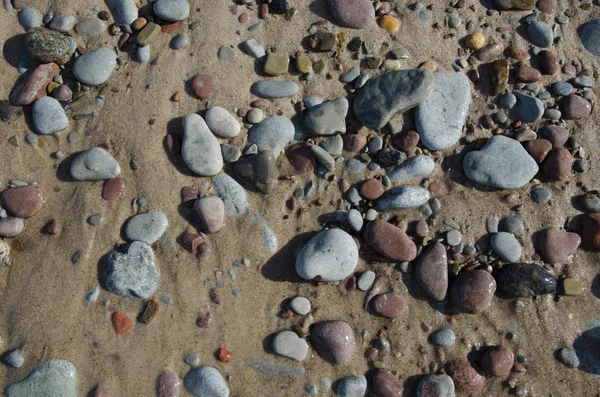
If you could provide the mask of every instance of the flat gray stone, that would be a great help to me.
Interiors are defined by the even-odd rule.
[[[184,384],[187,390],[193,395],[197,397],[228,397],[230,394],[229,388],[221,373],[215,368],[211,366],[201,366],[188,373],[185,379]]]
[[[516,96],[517,102],[513,109],[516,116],[516,119],[525,123],[532,123],[537,121],[541,119],[544,113],[544,106],[541,100],[532,96],[531,96],[516,92],[512,93]]]
[[[235,51],[231,46],[227,45],[224,45],[219,48],[218,53],[218,59],[225,62],[233,62],[237,56]]]
[[[132,298],[147,299],[155,292],[159,284],[160,272],[156,265],[153,250],[148,244],[139,241],[135,241],[131,243],[110,252],[107,259],[106,268],[106,288],[111,292],[118,295]]]
[[[424,155],[418,155],[412,157],[405,161],[405,162],[388,173],[388,176],[392,182],[397,182],[409,180],[417,178],[423,178],[429,176],[433,171],[435,167],[435,162],[431,157]]]
[[[248,142],[252,143],[257,145],[259,152],[269,150],[278,158],[283,149],[291,142],[294,137],[294,125],[290,120],[284,117],[277,116],[275,117],[267,118],[258,124],[254,125],[250,131],[248,137]]]
[[[55,98],[44,96],[34,101],[32,112],[33,123],[37,132],[44,135],[53,134],[63,130],[68,127],[69,121],[60,103]]]
[[[135,3],[135,0],[106,0],[106,3],[110,10],[116,23],[123,25],[131,25],[138,17],[138,9]]]
[[[18,16],[19,22],[24,29],[28,31],[34,28],[40,27],[42,24],[42,17],[36,9],[32,8],[24,8],[19,12]]]
[[[431,198],[430,193],[427,189],[417,186],[408,185],[406,186],[400,186],[386,192],[376,203],[376,208],[380,211],[389,211],[393,210],[417,208],[426,203]]]
[[[336,163],[332,156],[324,149],[322,147],[315,145],[311,145],[311,151],[318,163],[324,167],[327,171],[331,171],[335,170],[335,165]]]
[[[146,64],[149,63],[151,56],[151,49],[149,45],[145,45],[147,46],[140,46],[137,48],[136,55],[138,62],[142,64]]]
[[[154,4],[154,11],[157,16],[165,20],[173,22],[185,20],[189,16],[190,8],[189,3],[185,0],[157,0]]]
[[[501,135],[491,137],[483,148],[477,151],[468,152],[464,159],[463,168],[468,178],[477,183],[502,189],[517,189],[522,187],[528,183],[537,173],[539,168],[536,162],[528,153],[518,141]]]
[[[268,99],[288,97],[294,95],[298,91],[299,87],[295,82],[291,81],[260,81],[252,85],[252,92],[256,95],[260,97]]]
[[[168,225],[168,221],[165,215],[160,212],[147,212],[149,213],[144,213],[133,216],[127,223],[125,227],[125,235],[128,240],[133,241],[140,241],[150,245],[159,239],[165,231]]]
[[[65,360],[53,360],[39,365],[29,373],[28,377],[23,380],[12,383],[6,388],[5,393],[6,397],[78,397],[78,379],[76,367],[71,363]]]
[[[577,355],[577,351],[572,348],[562,348],[564,349],[559,349],[557,353],[557,357],[560,362],[566,366],[570,368],[575,368],[579,367],[580,363],[579,357]]]
[[[295,313],[302,315],[307,315],[311,310],[311,305],[310,301],[306,298],[301,296],[297,296],[290,301],[290,309]]]
[[[530,23],[528,27],[528,36],[531,43],[538,47],[543,48],[547,48],[551,46],[553,42],[554,38],[553,32],[551,27],[547,24],[543,22],[539,21],[535,21]]]
[[[341,155],[343,148],[343,141],[342,136],[338,134],[326,138],[319,144],[322,148],[326,150],[329,154],[334,155]]]
[[[519,261],[521,254],[521,246],[514,235],[510,233],[506,232],[498,232],[493,235],[491,239],[491,245],[494,251],[504,261],[513,263]]]
[[[70,32],[75,24],[75,17],[68,15],[66,16],[62,16],[54,18],[51,22],[49,26],[50,29],[63,33],[67,33]]]
[[[307,113],[304,121],[309,130],[310,130],[317,135],[331,135],[346,132],[346,121],[345,121],[348,111],[348,100],[343,97],[325,102],[311,108]]]
[[[174,36],[170,43],[171,48],[177,50],[179,50],[185,48],[189,43],[189,39],[188,35],[182,33],[175,36]]]
[[[367,270],[361,274],[357,281],[357,288],[362,291],[367,291],[371,288],[374,283],[376,276],[376,275],[373,271],[369,270]]]
[[[211,131],[217,136],[225,138],[232,138],[238,135],[240,131],[240,124],[228,111],[221,107],[217,106],[213,106],[207,110],[205,117],[206,123]]]
[[[420,139],[424,146],[431,150],[445,150],[456,144],[460,138],[470,102],[470,83],[465,74],[458,73],[447,76],[437,73],[434,76],[434,86],[429,97],[416,108],[416,126],[419,133]]]
[[[25,360],[20,348],[16,348],[5,355],[4,360],[7,364],[14,368],[19,368],[24,364]]]
[[[307,280],[316,279],[322,281],[339,281],[344,279],[353,272],[358,262],[358,249],[354,240],[349,234],[339,229],[329,229],[320,232],[309,241],[302,249],[296,259],[296,272],[303,278]]]
[[[256,124],[261,122],[264,118],[264,114],[262,110],[258,108],[253,108],[248,111],[248,112],[246,116],[248,122],[252,124]]]
[[[197,174],[203,176],[212,176],[218,174],[223,167],[223,160],[220,145],[216,138],[210,130],[203,118],[195,113],[190,113],[183,120],[183,129],[184,133],[181,151],[184,161],[191,170]]]
[[[73,67],[73,73],[78,80],[85,85],[96,86],[104,84],[108,79],[112,73],[116,65],[116,53],[108,48],[98,48],[78,57],[75,61]]]
[[[106,25],[103,21],[96,17],[92,17],[79,21],[75,26],[75,32],[80,36],[86,38],[97,36],[102,34],[106,29]]]
[[[222,173],[213,178],[212,183],[213,188],[219,197],[222,199],[225,206],[225,213],[230,216],[240,216],[246,213],[250,207],[247,198],[246,190],[236,181],[231,177],[224,173]]]
[[[105,150],[99,147],[94,147],[81,153],[74,158],[71,164],[70,171],[71,178],[81,181],[89,181],[104,180],[114,178],[120,174],[120,167],[116,160]]]
[[[221,146],[221,150],[224,162],[226,163],[230,163],[235,162],[239,160],[242,154],[241,149],[236,146],[231,145],[227,144],[222,144]]]
[[[427,99],[431,92],[434,85],[434,77],[432,73],[424,69],[412,69],[395,71],[370,79],[358,93],[354,101],[353,108],[356,116],[362,124],[370,128],[379,129],[386,125],[391,118],[397,113],[402,113],[418,105]]]
[[[364,222],[364,221],[361,214],[357,209],[353,208],[348,211],[347,215],[347,219],[349,224],[353,231],[358,232],[362,229]]]
[[[443,328],[438,330],[431,335],[431,340],[434,345],[442,347],[449,347],[455,343],[456,337],[454,331],[448,328]]]
[[[303,361],[306,357],[308,353],[308,344],[305,339],[300,338],[294,331],[280,331],[274,338],[272,344],[273,350],[276,354],[298,361]]]
[[[252,38],[253,39],[246,40],[243,44],[244,49],[248,54],[249,55],[257,59],[262,57],[266,55],[265,49],[264,48],[256,39]]]
[[[339,397],[364,397],[366,393],[367,387],[367,382],[366,377],[362,375],[356,376],[350,376],[340,379],[337,385],[337,393]]]
[[[585,49],[597,57],[600,57],[600,19],[597,19],[584,25],[580,32],[579,37]]]
[[[343,74],[340,78],[341,83],[349,83],[355,80],[360,74],[360,68],[357,64]]]

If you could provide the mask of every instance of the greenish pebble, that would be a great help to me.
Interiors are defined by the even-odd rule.
[[[257,22],[259,23],[256,23],[252,25],[248,28],[248,31],[254,31],[262,27],[262,22]]]
[[[104,221],[104,219],[102,215],[96,214],[98,215],[93,215],[88,218],[87,221],[90,225],[95,226],[97,226],[103,223]]]

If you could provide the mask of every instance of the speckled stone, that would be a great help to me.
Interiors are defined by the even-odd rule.
[[[496,282],[490,273],[484,270],[462,271],[456,278],[450,291],[450,297],[455,307],[459,310],[466,313],[475,314],[482,312],[490,303],[496,290]]]
[[[323,359],[335,365],[343,365],[348,363],[351,359],[354,351],[355,343],[355,338],[353,329],[349,324],[343,321],[327,321],[315,324],[312,328],[310,338],[312,346]]]
[[[303,278],[307,280],[317,279],[324,281],[338,281],[342,280],[351,274],[354,270],[358,262],[358,249],[352,237],[347,233],[339,229],[329,229],[319,233],[310,240],[302,249],[298,255],[296,261],[296,272]]]
[[[116,53],[108,48],[98,48],[78,57],[73,64],[73,74],[82,84],[93,86],[98,86],[104,84],[109,78],[116,66]]]
[[[5,390],[6,397],[21,397],[44,396],[78,397],[78,379],[76,367],[70,362],[63,360],[53,360],[39,365],[30,372],[27,378],[10,384]]]
[[[25,40],[25,49],[26,53],[31,59],[41,63],[49,63],[53,62],[59,65],[66,63],[71,58],[71,44],[68,38],[64,35],[58,32],[43,28],[36,28],[27,33]]]

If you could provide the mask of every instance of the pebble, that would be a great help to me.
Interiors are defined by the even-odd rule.
[[[357,280],[357,288],[362,291],[368,291],[372,286],[375,280],[376,274],[372,271],[368,270],[364,272],[363,272],[359,278]]]
[[[114,18],[115,22],[121,25],[131,25],[138,17],[138,9],[136,5],[135,0],[107,0],[106,3],[110,9]]]
[[[446,233],[446,241],[449,245],[453,247],[459,245],[462,240],[462,234],[457,230],[451,230]]]
[[[403,231],[399,228],[381,219],[376,220],[368,223],[365,229],[364,236],[365,242],[379,253],[395,261],[411,261],[415,259],[417,252],[416,246],[410,237]]]
[[[258,145],[258,151],[270,150],[277,159],[283,150],[294,138],[294,126],[290,120],[284,117],[277,116],[275,117],[267,118],[258,124],[254,125],[250,131],[248,137],[248,142]]]
[[[375,178],[371,178],[362,183],[360,190],[360,193],[362,197],[368,200],[375,200],[379,198],[384,192],[384,188],[381,181]]]
[[[496,187],[502,189],[515,189],[520,188],[527,184],[537,173],[539,169],[537,164],[518,141],[512,139],[501,135],[491,137],[483,148],[478,151],[468,152],[464,159],[463,167],[466,174],[469,179],[480,184]]]
[[[192,171],[201,176],[212,176],[218,174],[223,167],[223,160],[220,145],[202,117],[195,113],[191,113],[183,118],[183,140],[181,150],[182,156],[186,164]]]
[[[324,102],[311,108],[307,113],[304,122],[308,129],[310,129],[315,135],[332,135],[338,133],[346,133],[346,118],[348,111],[348,100],[343,97],[333,100]]]
[[[378,136],[376,136],[369,140],[368,145],[368,149],[369,153],[376,154],[383,148],[383,143],[384,143],[382,138]]]
[[[266,194],[270,194],[274,189],[278,175],[275,156],[270,150],[264,150],[257,154],[244,157],[236,162],[234,166],[234,173],[242,183],[251,188]]]
[[[100,48],[87,52],[76,59],[73,65],[73,74],[79,81],[85,85],[94,86],[98,86],[104,84],[108,79],[112,73],[116,65],[116,56],[115,52],[107,48]]]
[[[10,104],[17,106],[23,106],[31,104],[36,100],[46,95],[46,86],[51,82],[54,77],[60,73],[59,67],[53,63],[38,65],[33,72],[24,79],[20,81],[10,93]]]
[[[201,357],[199,353],[192,353],[184,356],[184,362],[189,365],[193,367],[195,367],[199,365],[201,361]]]
[[[120,167],[116,160],[105,150],[99,147],[94,147],[81,153],[74,158],[71,164],[70,170],[70,174],[73,179],[81,181],[91,181],[111,179],[117,177],[120,173]]]
[[[562,348],[557,351],[557,358],[561,363],[570,368],[578,368],[580,364],[580,361],[576,350],[572,348]]]
[[[516,92],[512,93],[517,97],[517,103],[514,108],[516,119],[525,123],[533,123],[539,120],[543,116],[544,112],[544,108],[543,104],[539,99],[532,96],[527,95]]]
[[[104,222],[104,218],[102,215],[98,214],[88,217],[87,222],[92,226],[97,226],[103,223]]]
[[[515,234],[524,230],[524,224],[522,220],[516,217],[506,217],[501,220],[499,224],[499,231],[504,232]]]
[[[290,309],[295,312],[294,313],[302,315],[307,315],[311,310],[311,305],[310,301],[306,298],[301,296],[297,296],[290,301]]]
[[[579,75],[579,76],[574,79],[573,78],[573,83],[575,86],[580,88],[591,87],[594,85],[594,81],[590,76],[584,75]]]
[[[32,116],[34,125],[38,133],[45,135],[53,134],[63,130],[68,127],[69,121],[59,101],[51,97],[44,96],[36,100],[33,105]]]
[[[343,141],[342,136],[338,134],[328,137],[322,141],[319,145],[329,153],[333,156],[341,154],[343,149]]]
[[[34,61],[41,63],[49,63],[53,62],[59,65],[66,63],[71,58],[71,43],[67,37],[58,32],[42,28],[31,29],[26,36],[25,41],[25,50],[28,58],[24,58],[29,62]]]
[[[136,55],[138,62],[142,64],[146,64],[150,62],[151,54],[150,46],[148,45],[144,45],[146,46],[138,46],[137,50]]]
[[[365,167],[365,163],[355,158],[351,158],[346,161],[346,167],[347,169],[350,174],[357,174],[362,173]]]
[[[473,53],[473,56],[477,59],[482,62],[486,62],[490,60],[498,54],[502,49],[502,45],[495,43],[490,43],[481,48]]]
[[[440,243],[435,243],[424,250],[417,260],[416,269],[416,274],[417,280],[420,286],[430,298],[436,301],[443,301],[446,296],[448,288],[448,270],[447,255],[445,247]],[[426,236],[428,233],[420,233]]]
[[[356,116],[362,124],[370,128],[379,129],[386,125],[391,118],[397,113],[402,113],[418,105],[427,99],[434,87],[434,77],[432,73],[424,69],[414,69],[389,72],[378,77],[370,79],[358,93],[354,101],[353,108]]]
[[[42,17],[36,9],[32,8],[25,8],[18,12],[18,17],[20,25],[26,30],[24,31],[29,31],[42,25]]]
[[[485,384],[485,377],[481,376],[471,365],[468,360],[451,360],[446,365],[447,371],[453,380],[457,392],[468,395],[476,392],[482,388]]]
[[[557,181],[566,181],[569,177],[572,168],[573,160],[571,153],[565,148],[555,148],[549,153],[541,167],[541,172],[548,180]]]
[[[339,281],[344,279],[350,275],[354,270],[358,262],[358,249],[354,240],[349,234],[339,229],[329,229],[320,232],[309,241],[301,250],[296,259],[296,270],[299,276],[307,280],[317,279],[323,281]]]
[[[377,200],[376,205],[377,210],[382,211],[391,211],[401,209],[406,209],[417,208],[426,203],[431,198],[430,193],[428,190],[419,186],[414,186],[409,185],[405,186],[400,186],[386,192],[381,198]]]
[[[595,56],[600,58],[600,40],[598,39],[600,36],[600,19],[597,19],[585,24],[581,29],[580,28],[579,37],[585,49]]]
[[[355,376],[348,376],[343,378],[338,381],[336,391],[339,397],[364,397],[366,393],[367,389],[367,380],[365,376],[361,375]]]
[[[600,214],[584,214],[581,220],[581,224],[582,248],[588,251],[596,252],[600,252]]]
[[[354,232],[360,232],[363,226],[364,221],[363,220],[361,213],[356,209],[350,209],[347,214],[347,219],[350,226]]]
[[[522,82],[531,83],[539,81],[541,78],[541,72],[536,69],[526,65],[521,65],[516,68],[515,75],[516,79]]]
[[[182,33],[175,36],[174,36],[170,43],[170,47],[173,49],[178,50],[185,48],[189,43],[189,39],[188,35]]]
[[[154,12],[158,17],[168,21],[174,22],[181,21],[187,18],[190,12],[190,6],[186,0],[157,0],[154,4],[153,8]]]
[[[73,95],[71,90],[67,85],[63,84],[58,87],[52,91],[52,96],[56,99],[60,101],[67,102],[71,100]]]
[[[447,347],[452,346],[455,342],[456,338],[455,334],[453,330],[448,328],[443,328],[436,331],[431,335],[431,340],[434,345],[442,347]]]
[[[264,114],[262,110],[257,108],[253,108],[251,109],[250,109],[246,116],[249,123],[253,124],[257,124],[261,122],[264,118]]]
[[[584,98],[576,94],[572,94],[567,96],[562,99],[561,109],[563,116],[563,118],[568,120],[581,119],[587,117],[591,112],[591,105],[589,101]]]
[[[486,40],[482,33],[477,32],[467,36],[464,41],[465,45],[469,48],[473,50],[478,50],[484,46]]]
[[[192,90],[197,98],[202,99],[208,99],[213,95],[214,91],[213,83],[211,75],[205,74],[197,74],[191,81],[191,86]]]
[[[347,363],[351,360],[355,345],[355,338],[353,329],[349,324],[343,321],[328,321],[314,324],[310,336],[311,345],[323,359],[335,365],[342,365]]]
[[[251,56],[256,59],[258,59],[266,55],[265,49],[264,48],[256,39],[252,38],[243,42],[243,46],[246,52]]]
[[[343,83],[350,83],[357,79],[359,77],[360,73],[360,67],[359,65],[355,65],[340,76],[340,81]],[[370,4],[368,5],[372,8]]]
[[[531,198],[534,202],[539,204],[548,202],[551,198],[551,193],[548,189],[539,187],[541,188],[536,188],[531,191]]]
[[[173,371],[166,371],[161,373],[158,377],[156,381],[156,393],[157,397],[179,397],[180,391],[180,381],[178,375]]]
[[[42,190],[36,186],[31,185],[27,186],[23,186],[15,187],[3,190],[0,194],[0,199],[5,210],[11,215],[20,218],[28,218],[34,215],[40,211],[44,202],[44,195]]]
[[[106,288],[113,293],[122,296],[143,299],[149,298],[159,286],[160,271],[155,265],[154,254],[152,248],[143,242],[135,241],[110,252],[106,264]]]
[[[20,234],[24,229],[24,223],[23,219],[15,217],[0,218],[0,237],[14,237]]]
[[[542,48],[546,48],[551,46],[554,40],[554,35],[551,27],[545,23],[540,21],[536,21],[528,24],[528,36],[531,43],[536,46]]]
[[[100,293],[100,288],[101,287],[97,286],[95,288],[87,293],[85,299],[89,302],[95,302],[98,300]]]
[[[400,20],[397,18],[393,16],[389,15],[385,15],[380,18],[379,23],[381,27],[391,35],[394,35],[398,30],[400,26]]]
[[[491,245],[495,253],[503,260],[509,262],[516,262],[520,259],[521,255],[521,246],[513,234],[505,232],[498,232],[493,235],[491,239]]]
[[[80,36],[84,38],[88,38],[100,35],[106,30],[106,26],[103,21],[96,17],[92,17],[80,21],[76,24],[74,28],[76,33]]]
[[[496,290],[496,282],[490,273],[484,270],[462,271],[456,278],[452,286],[450,293],[450,297],[455,307],[462,312],[473,314],[477,314],[485,310],[490,303]]]
[[[231,46],[227,45],[224,45],[219,48],[218,53],[218,58],[220,61],[227,62],[233,62],[237,56],[235,51]]]
[[[401,165],[391,171],[387,174],[392,182],[399,182],[419,178],[423,178],[429,176],[433,171],[435,167],[435,162],[431,157],[424,155],[417,155],[410,158]]]
[[[372,376],[372,388],[376,395],[380,397],[403,397],[403,387],[401,382],[389,371],[385,369],[374,369]]]
[[[19,348],[17,348],[5,354],[4,360],[8,365],[14,368],[19,368],[24,364],[25,360],[25,359]]]
[[[557,281],[555,277],[543,268],[535,264],[529,263],[521,263],[517,264],[507,264],[500,268],[494,269],[494,277],[498,286],[498,296],[508,299],[527,297],[556,293],[557,287]]]
[[[455,389],[454,382],[450,376],[443,374],[436,374],[434,375],[427,375],[422,378],[417,386],[416,397],[455,397]]]
[[[240,131],[240,126],[238,121],[228,111],[221,107],[217,106],[213,106],[207,110],[205,117],[206,123],[212,132],[222,138],[232,138],[238,135]]]
[[[506,378],[509,375],[514,364],[515,358],[513,353],[507,346],[494,346],[485,351],[482,357],[481,363],[484,370],[489,376]]]
[[[233,163],[239,160],[242,154],[241,149],[235,146],[234,146],[227,144],[222,144],[221,146],[221,150],[224,162],[227,163]]]
[[[193,395],[197,397],[229,397],[230,393],[229,388],[225,380],[219,370],[211,366],[201,366],[189,372],[186,376],[184,382],[185,388]]]
[[[42,363],[33,369],[25,379],[10,384],[5,390],[6,397],[53,396],[70,397],[78,397],[78,379],[76,367],[70,362],[63,360],[53,360],[51,361]]]
[[[560,63],[558,58],[556,54],[551,51],[547,50],[543,50],[538,54],[539,62],[539,66],[540,72],[544,75],[552,75],[556,73],[560,68]]]
[[[207,196],[196,200],[193,207],[196,218],[199,223],[199,231],[208,234],[212,234],[218,232],[224,226],[225,210],[225,206],[222,200],[216,196]]]
[[[299,87],[295,82],[291,81],[260,81],[253,84],[251,89],[254,94],[260,97],[270,99],[288,97],[294,95],[298,91]]]
[[[288,73],[289,65],[289,56],[286,54],[277,54],[272,52],[267,55],[266,61],[264,65],[264,71],[267,75],[276,77],[284,74]]]
[[[126,237],[129,241],[140,241],[150,245],[157,241],[167,229],[168,221],[165,215],[160,212],[149,212],[136,215],[129,219],[125,226],[124,232]]]
[[[582,205],[585,211],[591,213],[595,213],[600,212],[600,197],[596,195],[591,195],[593,196],[585,196],[582,200]]]
[[[224,173],[222,173],[213,178],[212,183],[213,188],[217,194],[223,201],[226,215],[233,216],[240,216],[246,213],[250,207],[247,198],[246,190],[236,181],[228,175]]]
[[[566,82],[556,82],[551,85],[551,87],[553,92],[558,96],[565,96],[569,95],[574,92],[573,91],[573,86],[570,84]]]
[[[446,76],[437,72],[434,76],[434,85],[430,95],[416,108],[416,125],[421,141],[425,147],[431,150],[445,150],[456,144],[460,138],[470,102],[470,83],[466,75],[459,73]]]
[[[301,338],[293,331],[280,331],[274,338],[272,344],[273,350],[276,354],[298,361],[303,361],[306,357],[308,353],[308,344],[305,340]]]
[[[330,10],[335,20],[340,26],[355,29],[362,29],[373,23],[375,20],[375,11],[371,2],[366,0],[352,0],[348,1],[334,0],[329,0],[328,2]]]

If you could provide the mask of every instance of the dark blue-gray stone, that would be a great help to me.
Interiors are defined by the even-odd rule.
[[[496,293],[500,298],[511,299],[523,297],[530,297],[556,293],[557,287],[557,278],[540,266],[530,263],[519,263],[517,264],[506,264],[499,268],[495,268],[493,275],[497,284],[497,289]]]
[[[535,45],[542,48],[546,48],[551,46],[553,42],[554,38],[553,32],[551,27],[547,23],[536,21],[529,24],[528,29],[528,34],[530,42]]]
[[[596,57],[600,57],[600,19],[597,19],[584,25],[580,32],[579,36],[582,43],[585,49],[586,49]]]

